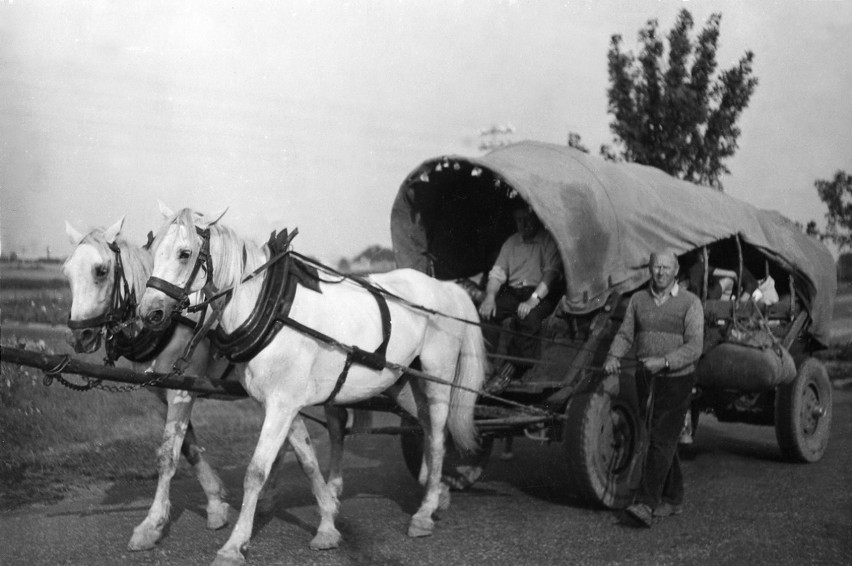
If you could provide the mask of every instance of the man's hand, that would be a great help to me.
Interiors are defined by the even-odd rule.
[[[480,303],[479,312],[483,318],[488,319],[492,318],[496,313],[496,307],[495,296],[488,294],[485,298],[481,304]]]
[[[529,314],[540,302],[540,300],[532,297],[526,301],[522,302],[519,306],[517,311],[520,319],[526,318]]]
[[[605,362],[604,367],[605,372],[609,375],[613,375],[619,373],[621,369],[620,359],[612,356],[608,356]]]
[[[663,357],[649,357],[647,358],[640,359],[640,361],[644,366],[647,371],[652,374],[656,374],[665,369],[666,369],[666,359]]]

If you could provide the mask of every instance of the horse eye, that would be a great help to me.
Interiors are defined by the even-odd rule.
[[[102,278],[106,276],[108,272],[107,266],[105,265],[98,265],[95,269],[95,276],[99,278]]]
[[[190,258],[191,256],[191,250],[187,249],[183,249],[179,251],[178,256],[180,260],[185,260]]]

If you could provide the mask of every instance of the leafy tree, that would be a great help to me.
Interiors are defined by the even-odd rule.
[[[839,169],[831,180],[815,180],[815,186],[820,198],[828,208],[826,215],[827,222],[826,235],[842,249],[846,247],[852,247],[852,176]]]
[[[665,59],[664,41],[658,36],[658,20],[650,19],[637,36],[641,47],[638,57],[622,50],[622,36],[612,35],[608,56],[609,86],[608,93],[608,111],[614,118],[610,125],[614,138],[615,149],[605,146],[600,149],[605,158],[631,161],[657,167],[681,179],[722,189],[721,176],[729,171],[723,162],[738,149],[737,140],[741,132],[736,123],[759,82],[752,74],[753,52],[747,51],[737,64],[716,77],[716,54],[720,32],[721,14],[712,14],[694,42],[689,36],[694,24],[691,14],[683,8],[668,36],[668,55]]]

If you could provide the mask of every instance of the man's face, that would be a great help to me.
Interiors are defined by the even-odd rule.
[[[535,236],[539,228],[539,223],[537,218],[529,209],[524,208],[513,211],[517,232],[521,235],[524,240],[528,240]]]
[[[673,255],[669,254],[652,255],[650,267],[652,282],[655,291],[663,291],[669,288],[673,283],[678,272],[678,265]]]

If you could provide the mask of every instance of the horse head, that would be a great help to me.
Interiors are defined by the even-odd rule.
[[[113,296],[115,287],[118,283],[116,279],[116,254],[111,248],[117,246],[116,240],[120,233],[124,220],[124,217],[107,229],[96,229],[83,236],[66,221],[66,233],[75,248],[62,267],[62,272],[69,282],[72,294],[72,301],[68,323],[71,334],[69,341],[77,353],[91,353],[100,348],[104,327],[113,304]]]
[[[172,315],[181,311],[189,305],[189,296],[203,289],[214,278],[210,248],[210,230],[228,209],[217,215],[205,216],[186,207],[174,214],[160,202],[160,209],[166,220],[153,241],[152,250],[154,265],[139,307],[139,314],[146,326],[153,330],[163,329],[170,323]],[[203,271],[204,277],[198,275]]]

